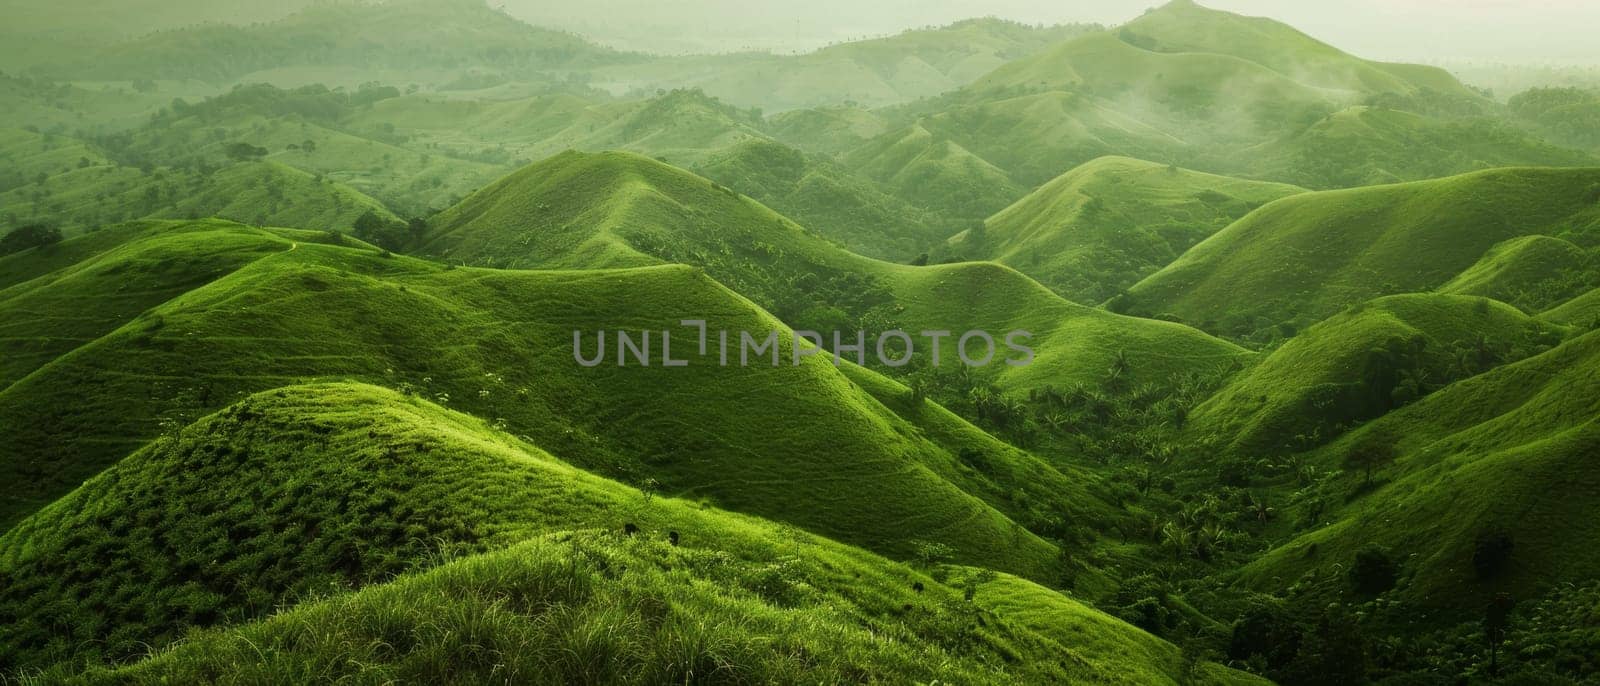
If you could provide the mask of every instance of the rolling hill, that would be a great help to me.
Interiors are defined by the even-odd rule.
[[[943,541],[961,558],[1035,575],[1052,567],[1055,547],[1014,521],[1098,521],[1121,517],[1094,494],[1094,479],[1066,476],[1025,453],[1003,446],[949,415],[918,409],[897,415],[822,356],[774,367],[722,367],[699,355],[679,320],[704,316],[731,330],[780,332],[781,359],[789,358],[792,334],[771,316],[689,268],[671,266],[628,271],[524,272],[454,269],[379,253],[368,246],[303,243],[293,234],[222,225],[214,230],[159,231],[148,240],[204,243],[221,234],[266,245],[242,249],[244,265],[124,321],[125,312],[107,312],[80,327],[85,337],[116,324],[115,329],[40,366],[0,391],[0,423],[13,447],[3,469],[26,488],[8,494],[6,513],[11,520],[35,510],[153,438],[247,394],[307,379],[357,379],[400,387],[483,417],[601,474],[779,519],[894,555],[911,556],[915,540]],[[683,369],[633,365],[580,368],[573,358],[573,332],[618,329],[681,333],[671,355],[704,361]],[[183,272],[135,270],[139,241],[130,239],[90,269],[69,267],[67,274],[100,270],[138,277],[134,281],[40,276],[83,289],[87,307],[105,287],[130,282],[155,294]],[[958,457],[963,450],[986,453],[987,471],[978,473]],[[1039,492],[1033,503],[1058,503],[1037,511],[1009,497],[1016,490]],[[1045,494],[1082,493],[1071,505]],[[745,420],[726,421],[733,406]],[[113,264],[122,253],[131,266]]]
[[[1322,465],[1347,464],[1374,450],[1389,458],[1378,465],[1374,487],[1330,508],[1316,527],[1243,568],[1240,578],[1254,586],[1283,588],[1299,579],[1299,591],[1317,598],[1340,589],[1344,579],[1328,572],[1334,565],[1348,564],[1357,549],[1374,544],[1386,547],[1399,561],[1399,585],[1386,596],[1399,604],[1384,620],[1417,632],[1443,620],[1477,621],[1495,593],[1509,593],[1516,598],[1535,597],[1557,585],[1592,578],[1600,564],[1592,549],[1571,544],[1594,534],[1593,499],[1600,489],[1592,457],[1598,445],[1595,375],[1600,337],[1590,332],[1545,353],[1448,386],[1409,406],[1365,425],[1311,456]]]
[[[602,64],[631,58],[563,32],[532,27],[477,0],[392,0],[381,3],[313,3],[274,21],[249,25],[207,24],[164,31],[110,46],[50,68],[51,75],[81,80],[198,79],[223,84],[250,81],[251,73],[294,68],[356,67],[371,73],[390,72],[392,82],[440,80],[472,68],[487,68],[501,73],[528,74]]]
[[[1140,381],[1165,381],[1175,370],[1218,365],[1245,353],[1238,348],[1180,325],[1125,317],[1067,302],[1011,268],[980,263],[917,267],[879,262],[850,253],[751,200],[682,170],[636,155],[567,153],[522,169],[463,201],[432,220],[423,252],[467,264],[521,268],[589,269],[675,263],[692,265],[797,328],[828,332],[862,329],[874,334],[899,326],[909,331],[1028,330],[1041,342],[1035,364],[996,371],[1011,390],[1099,379],[1119,352],[1146,360],[1134,373]]]
[[[1595,166],[1600,160],[1583,152],[1554,146],[1493,118],[1434,118],[1399,109],[1361,105],[1335,112],[1303,129],[1247,150],[1245,154],[1218,154],[1216,164],[1221,168],[1255,177],[1278,179],[1319,189],[1347,187],[1428,179],[1497,167],[1520,166]]]
[[[116,668],[91,667],[91,681],[145,682],[207,680],[219,673],[277,681],[336,674],[357,678],[503,677],[532,682],[693,680],[721,675],[763,680],[953,678],[987,682],[1089,680],[1106,683],[1253,683],[1248,676],[1210,664],[1188,665],[1172,645],[1028,581],[956,567],[908,566],[785,527],[624,486],[580,471],[534,445],[423,399],[357,383],[292,386],[249,397],[134,454],[0,538],[0,573],[12,581],[0,593],[7,617],[0,665],[43,667],[64,678],[88,662],[133,656],[168,643],[182,629],[267,617],[276,603],[314,593],[318,596],[258,623],[196,635],[143,661]],[[74,603],[72,635],[51,627],[53,607]]]
[[[849,103],[869,108],[898,104],[955,90],[1003,64],[1097,27],[1085,25],[1038,27],[992,18],[972,19],[943,27],[911,30],[892,37],[841,43],[802,55],[776,55],[757,53],[669,58],[596,69],[594,80],[611,90],[697,88],[741,107],[757,107],[776,112]]]
[[[1275,326],[1303,327],[1351,305],[1384,295],[1435,290],[1470,268],[1502,241],[1530,235],[1588,236],[1600,220],[1600,171],[1589,169],[1501,169],[1431,181],[1298,195],[1270,203],[1204,241],[1172,264],[1135,285],[1115,310],[1137,314],[1170,316],[1217,334],[1233,337],[1269,338]]]
[[[982,232],[970,231],[954,241],[956,251],[1012,266],[1075,302],[1101,303],[1177,259],[1180,255],[1221,228],[1267,202],[1304,191],[1300,188],[1216,176],[1124,157],[1106,157],[1079,166],[990,218]]]
[[[214,170],[152,169],[148,173],[137,168],[111,164],[75,168],[49,177],[44,183],[0,193],[0,201],[11,207],[12,223],[49,222],[62,228],[68,235],[99,229],[103,225],[138,219],[215,217],[260,225],[323,227],[347,231],[365,213],[389,222],[401,221],[381,203],[341,183],[270,160],[238,163]]]
[[[905,263],[952,231],[951,227],[940,228],[941,219],[908,204],[828,159],[804,153],[776,142],[763,139],[737,144],[693,168],[694,172],[749,196],[857,254]]]
[[[1385,297],[1359,305],[1305,330],[1243,372],[1194,411],[1188,430],[1233,450],[1254,456],[1307,450],[1331,441],[1358,424],[1384,415],[1454,382],[1527,357],[1561,341],[1560,328],[1535,320],[1502,303],[1456,295],[1414,294]]]
[[[1483,296],[1511,303],[1530,313],[1538,313],[1600,286],[1600,253],[1585,250],[1565,240],[1541,235],[1534,235],[1509,240],[1495,246],[1477,263],[1441,287],[1440,292]]]

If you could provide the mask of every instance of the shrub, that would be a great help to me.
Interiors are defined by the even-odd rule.
[[[1349,572],[1350,579],[1355,590],[1365,595],[1377,595],[1395,587],[1398,575],[1398,567],[1387,549],[1375,544],[1369,544],[1356,553],[1354,563]]]
[[[32,248],[52,245],[61,241],[63,237],[59,229],[42,225],[27,225],[13,230],[0,238],[0,256],[21,252]]]

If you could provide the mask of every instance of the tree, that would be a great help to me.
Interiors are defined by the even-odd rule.
[[[1357,552],[1349,573],[1350,581],[1357,592],[1367,595],[1377,595],[1394,588],[1398,575],[1398,568],[1387,549],[1375,544],[1369,544]]]
[[[0,238],[0,256],[16,253],[33,248],[48,246],[60,242],[63,238],[62,234],[58,228],[35,224],[21,227],[10,232]]]
[[[269,151],[265,148],[242,142],[235,142],[226,147],[226,153],[230,159],[241,162],[259,159],[267,155]]]
[[[1371,486],[1375,472],[1393,460],[1393,454],[1387,446],[1375,444],[1359,446],[1348,455],[1345,462],[1348,468],[1359,469],[1363,474],[1363,486]]]

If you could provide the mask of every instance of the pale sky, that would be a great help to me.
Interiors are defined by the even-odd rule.
[[[602,42],[633,49],[673,50],[762,48],[783,51],[812,49],[833,41],[896,33],[906,28],[990,15],[1034,23],[1094,22],[1112,24],[1128,21],[1159,2],[1155,0],[491,0],[530,22],[570,29]],[[1203,5],[1240,13],[1274,17],[1346,50],[1367,58],[1431,62],[1472,60],[1529,63],[1600,64],[1600,0],[1200,0]]]

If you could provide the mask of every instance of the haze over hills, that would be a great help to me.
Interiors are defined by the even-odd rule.
[[[0,48],[0,304],[0,632],[0,679],[27,683],[314,682],[744,683],[1587,684],[1600,677],[1594,525],[1600,263],[1600,95],[1577,87],[1488,94],[1437,68],[1364,60],[1320,29],[1173,2],[1112,26],[952,20],[931,4],[902,14],[922,28],[797,54],[651,55],[526,21],[530,8],[461,0],[311,3],[271,9],[66,3],[17,13],[17,25],[58,46]],[[707,39],[740,8],[672,41]],[[864,6],[828,19],[837,28],[883,9]]]

